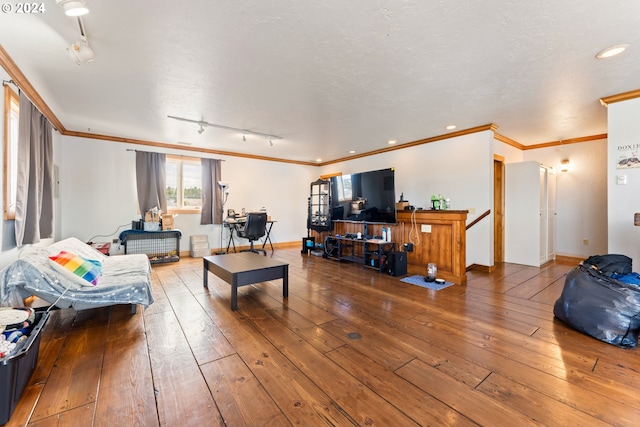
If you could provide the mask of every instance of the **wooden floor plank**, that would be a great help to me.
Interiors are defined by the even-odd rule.
[[[173,312],[166,312],[145,316],[145,320],[153,380],[157,403],[159,421],[161,425],[224,425],[207,385],[191,352],[183,332]]]
[[[107,344],[105,349],[99,393],[99,398],[93,426],[112,426],[116,425],[143,426],[157,426],[159,421],[153,390],[153,381],[145,333],[144,316],[139,313],[131,315],[128,307],[114,307],[107,335]]]
[[[95,403],[100,379],[107,333],[107,324],[97,327],[74,329],[69,333],[61,350],[58,360],[52,370],[31,419],[37,420],[91,403]],[[64,359],[64,363],[59,362]]]
[[[540,425],[534,419],[521,413],[516,409],[463,384],[418,360],[414,360],[398,370],[397,374],[425,392],[431,395],[451,408],[465,415],[477,424],[485,426],[531,426]]]
[[[201,366],[202,373],[210,388],[226,424],[232,426],[283,426],[291,425],[278,407],[244,363],[237,355],[232,355]]]
[[[203,288],[202,258],[181,257],[180,262],[154,265],[151,276],[155,303],[133,315],[127,305],[77,312],[71,309],[54,310],[42,332],[38,364],[8,426],[177,425],[186,427],[207,425],[302,425],[306,426],[393,425],[607,425],[636,427],[640,418],[640,349],[623,350],[576,331],[554,317],[552,307],[562,291],[566,273],[576,265],[554,261],[539,268],[498,262],[492,271],[472,269],[467,272],[468,285],[457,285],[435,292],[355,264],[301,254],[298,247],[278,250],[268,256],[289,263],[289,298],[283,299],[281,280],[260,283],[239,289],[239,310],[230,311],[230,285],[209,273],[209,288]],[[361,334],[361,340],[350,339],[348,332]]]
[[[458,427],[478,425],[461,414],[434,397],[392,372],[387,370],[351,347],[345,346],[328,353],[328,357],[344,369],[349,372],[391,404],[406,414],[420,425],[447,426],[454,426]]]

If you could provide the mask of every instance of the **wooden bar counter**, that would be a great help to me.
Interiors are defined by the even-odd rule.
[[[466,284],[467,280],[466,273],[466,222],[468,210],[450,210],[446,211],[430,210],[417,210],[412,221],[413,211],[397,211],[397,218],[398,223],[394,228],[404,237],[400,243],[414,243],[413,252],[408,253],[408,264],[422,268],[422,272],[426,275],[426,265],[431,262],[436,264],[438,271],[438,277],[459,284]]]

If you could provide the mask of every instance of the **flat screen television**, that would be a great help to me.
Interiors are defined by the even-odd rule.
[[[394,167],[380,170],[370,171],[347,175],[336,176],[331,178],[332,209],[332,219],[378,223],[396,223]]]

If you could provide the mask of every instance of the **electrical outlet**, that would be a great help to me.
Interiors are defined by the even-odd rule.
[[[426,224],[422,224],[421,227],[421,232],[426,233],[430,233],[431,231],[431,225]]]
[[[585,237],[582,241],[583,245],[587,245],[589,244],[589,240],[586,238]]]

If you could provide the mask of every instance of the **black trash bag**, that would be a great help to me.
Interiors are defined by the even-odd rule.
[[[622,282],[609,277],[583,262],[567,274],[564,287],[561,295],[554,305],[554,315],[575,329],[600,340],[624,348],[632,348],[637,345],[640,326],[640,286]]]
[[[618,254],[608,254],[604,255],[599,255],[591,256],[582,262],[586,264],[593,266],[603,274],[610,277],[614,274],[626,275],[632,272],[632,259],[624,255]]]

